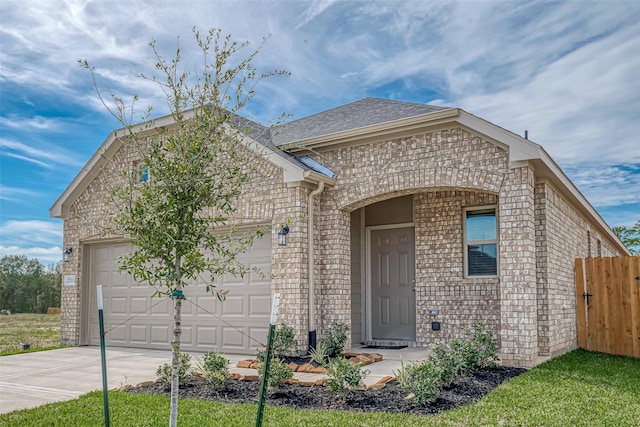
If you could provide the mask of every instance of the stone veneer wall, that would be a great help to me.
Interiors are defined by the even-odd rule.
[[[557,355],[576,348],[576,331],[575,282],[574,259],[589,256],[589,245],[592,251],[591,256],[597,256],[597,241],[601,241],[601,256],[613,256],[620,255],[613,247],[612,243],[589,223],[547,182],[536,183],[535,193],[537,285],[538,303],[538,342],[540,355]]]
[[[504,364],[514,366],[534,366],[537,360],[537,306],[535,233],[534,214],[534,186],[535,178],[533,169],[526,165],[512,166],[500,191],[499,204],[499,262],[500,284],[501,330],[501,358]]]
[[[306,224],[308,188],[301,185],[289,187],[282,179],[282,172],[266,160],[261,160],[264,165],[264,173],[272,178],[259,180],[250,188],[236,204],[237,208],[235,223],[239,225],[268,225],[272,234],[272,290],[281,293],[279,322],[293,326],[297,333],[301,347],[306,345],[308,316],[307,305],[308,279],[306,266],[307,260],[307,229]],[[76,286],[62,286],[61,343],[75,345],[81,344],[81,304],[83,290],[89,286],[88,270],[82,266],[85,262],[83,249],[90,244],[121,239],[111,233],[108,212],[110,208],[106,203],[112,187],[118,184],[122,178],[120,171],[134,167],[136,158],[121,146],[71,207],[70,217],[64,221],[64,247],[70,246],[74,248],[70,261],[63,264],[63,275],[76,275]],[[288,219],[291,229],[286,247],[278,247],[277,242],[277,232]]]
[[[498,277],[476,278],[464,278],[463,217],[463,208],[472,206],[497,205],[497,196],[493,194],[454,190],[418,193],[415,197],[416,255],[416,299],[417,303],[416,316],[418,345],[429,345],[435,342],[460,336],[461,328],[468,328],[477,323],[482,323],[499,338],[500,324],[500,283]],[[441,322],[441,331],[433,331],[431,327],[432,320]],[[428,309],[438,309],[437,317],[429,315]]]
[[[508,166],[507,151],[462,129],[452,129],[326,151],[314,157],[336,172],[337,186],[327,188],[315,199],[316,285],[316,323],[319,336],[336,320],[351,324],[351,212],[376,202],[414,193],[416,240],[417,344],[424,345],[458,335],[460,328],[480,321],[499,334],[502,360],[507,364],[529,366],[535,364],[538,351],[543,354],[560,352],[575,347],[575,300],[573,296],[573,258],[586,255],[588,229],[594,254],[600,239],[603,256],[616,255],[612,245],[587,223],[547,184],[535,184],[534,171],[526,164]],[[270,224],[272,231],[272,289],[282,293],[279,321],[295,327],[300,346],[304,349],[307,342],[308,306],[307,241],[307,199],[311,189],[304,185],[288,186],[282,182],[281,172],[274,170],[274,179],[261,181],[238,202],[238,224]],[[75,248],[71,260],[63,265],[63,274],[76,274],[77,286],[62,287],[62,343],[76,345],[80,343],[80,303],[87,278],[83,277],[83,245],[111,238],[105,201],[119,171],[131,167],[134,159],[121,148],[72,206],[71,217],[64,222],[64,245]],[[463,278],[462,211],[463,207],[498,204],[500,252],[499,257],[500,278]],[[276,232],[287,219],[292,220],[287,247],[278,247]],[[431,320],[442,321],[442,331],[431,331]],[[427,314],[430,307],[440,310],[435,319]]]
[[[321,284],[322,317],[321,324],[325,327],[335,320],[348,321],[350,314],[348,299],[350,288],[350,218],[346,213],[376,202],[408,194],[415,194],[417,324],[417,345],[427,345],[437,340],[458,335],[461,328],[481,321],[498,334],[502,347],[502,356],[506,363],[526,366],[534,364],[537,351],[535,257],[533,214],[533,171],[526,167],[509,171],[506,151],[460,128],[431,133],[324,152],[315,158],[336,172],[337,184],[322,194],[317,227],[323,230],[319,280]],[[463,278],[462,207],[499,204],[501,278]],[[436,332],[431,331],[432,317],[428,315],[428,308],[438,308],[443,330]],[[501,283],[507,283],[506,290],[502,290]]]

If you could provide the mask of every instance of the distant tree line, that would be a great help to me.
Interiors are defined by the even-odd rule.
[[[46,266],[36,259],[29,259],[25,256],[3,256],[0,260],[0,309],[21,313],[46,313],[49,307],[60,307],[61,289],[61,264]]]
[[[614,233],[618,236],[631,252],[634,255],[640,255],[640,219],[631,227],[621,226],[617,226],[613,228]]]

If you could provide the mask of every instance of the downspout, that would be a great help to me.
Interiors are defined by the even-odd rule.
[[[308,195],[308,268],[309,286],[308,301],[309,323],[309,350],[316,348],[315,308],[315,292],[314,257],[315,253],[314,248],[314,197],[322,192],[324,188],[324,182],[320,181],[317,188]]]

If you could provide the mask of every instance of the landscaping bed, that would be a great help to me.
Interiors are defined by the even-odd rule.
[[[425,405],[417,405],[406,390],[402,389],[395,380],[379,390],[352,390],[344,398],[330,391],[327,387],[321,386],[303,387],[299,385],[283,384],[280,389],[269,393],[266,403],[270,406],[282,406],[300,409],[321,409],[344,410],[363,412],[376,411],[394,413],[430,414],[473,403],[505,381],[525,372],[523,368],[497,367],[477,370],[468,376],[456,379],[452,385],[441,390],[434,401]],[[261,382],[230,379],[217,388],[213,388],[200,379],[192,378],[185,381],[180,387],[180,397],[235,403],[258,403]],[[130,388],[129,393],[145,393],[170,396],[170,386],[160,382]]]

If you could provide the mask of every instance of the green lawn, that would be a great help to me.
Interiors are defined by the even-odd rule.
[[[449,426],[640,426],[640,360],[578,350],[543,364],[499,387],[476,404],[432,416],[411,416],[404,414],[391,414],[298,410],[268,407],[265,412],[265,426]],[[98,426],[103,424],[102,392],[92,392],[73,401],[47,405],[34,409],[18,411],[0,416],[0,426]],[[111,425],[116,426],[164,426],[168,424],[169,410],[169,399],[161,396],[133,395],[123,392],[110,392]],[[255,424],[256,405],[223,404],[192,399],[182,399],[179,406],[179,426],[251,426]]]
[[[29,343],[32,351],[60,347],[60,314],[42,314],[20,313],[18,314],[4,315],[0,315],[0,356],[5,355],[19,353],[23,352],[22,348],[24,343]]]

